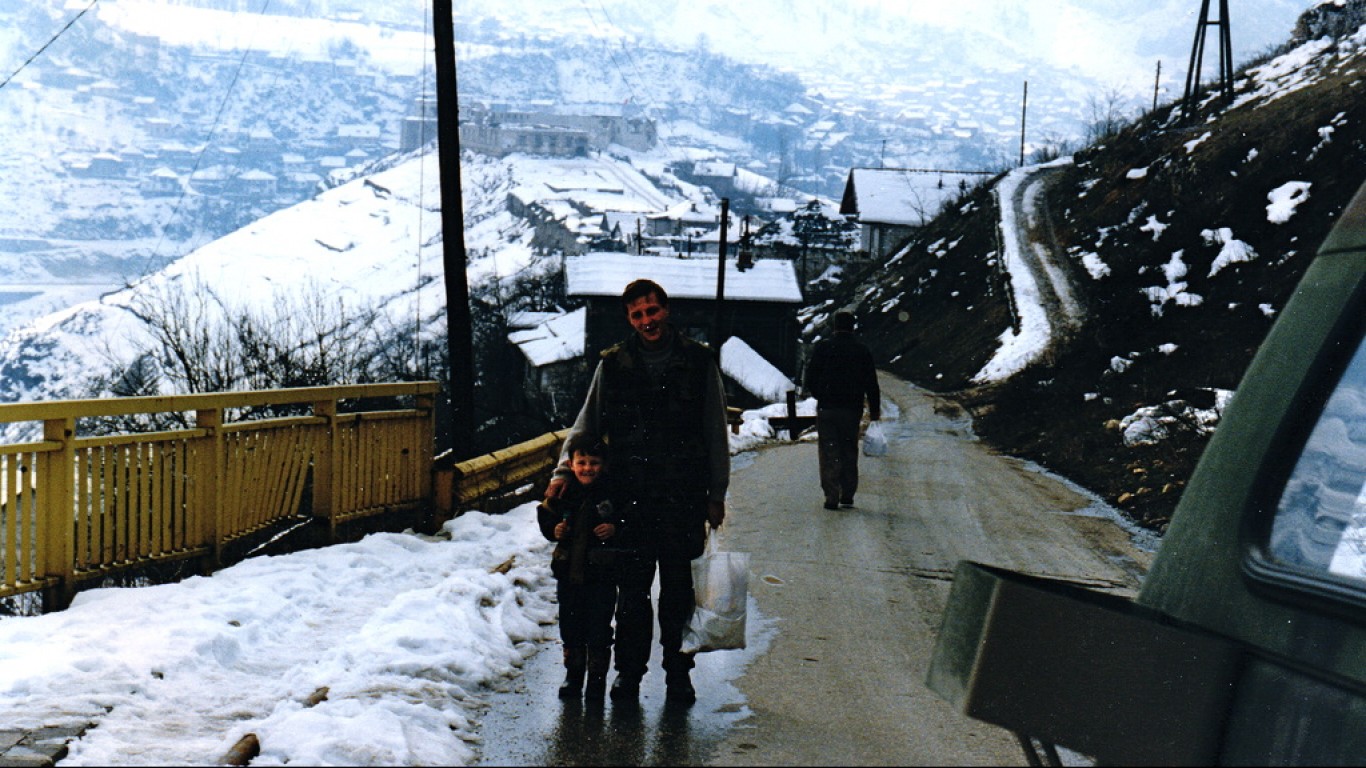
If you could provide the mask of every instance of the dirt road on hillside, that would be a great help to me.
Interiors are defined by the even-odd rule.
[[[955,563],[967,559],[1132,596],[1152,559],[1094,500],[1017,460],[995,454],[970,436],[967,418],[946,411],[946,403],[884,374],[884,395],[896,408],[884,407],[891,446],[888,456],[860,460],[862,478],[855,508],[835,512],[822,510],[814,443],[767,448],[733,477],[729,517],[722,540],[727,548],[751,553],[752,591],[761,614],[777,619],[771,646],[736,683],[754,713],[735,727],[709,765],[1024,765],[1024,757],[1011,733],[960,716],[923,684]]]
[[[1049,181],[1060,169],[1056,166],[1046,166],[1033,171],[1016,187],[1009,203],[1014,209],[1015,232],[1003,234],[1014,237],[1016,250],[1022,262],[1033,278],[1039,303],[1046,314],[1054,343],[1063,342],[1079,331],[1086,319],[1086,311],[1077,284],[1076,267],[1057,244],[1052,214],[1045,193]]]

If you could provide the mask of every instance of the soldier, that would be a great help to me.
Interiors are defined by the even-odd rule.
[[[628,514],[631,524],[621,535],[620,545],[633,551],[619,566],[615,663],[617,674],[610,693],[614,701],[638,701],[641,681],[647,669],[652,631],[651,586],[658,568],[660,583],[658,615],[667,701],[690,704],[696,699],[689,672],[694,665],[692,656],[681,651],[682,636],[695,604],[690,561],[703,553],[707,525],[718,529],[725,517],[724,501],[729,479],[729,443],[725,413],[725,395],[716,356],[710,348],[679,333],[669,321],[668,295],[656,282],[641,279],[627,284],[621,299],[633,332],[625,341],[603,351],[583,406],[565,444],[581,433],[600,435],[607,444],[615,474],[632,506]],[[548,499],[560,494],[569,468],[564,455],[546,493]]]

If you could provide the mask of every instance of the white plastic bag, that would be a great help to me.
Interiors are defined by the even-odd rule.
[[[888,449],[887,439],[880,423],[872,420],[868,425],[865,432],[862,446],[863,454],[867,456],[882,456],[886,454]]]
[[[746,647],[746,613],[749,555],[745,553],[717,551],[715,532],[709,534],[707,547],[705,553],[691,562],[695,595],[695,608],[683,635],[682,650],[685,654],[731,649],[742,649]]]

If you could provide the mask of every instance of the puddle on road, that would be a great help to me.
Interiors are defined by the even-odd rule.
[[[635,765],[668,766],[703,765],[711,761],[715,750],[736,724],[752,714],[743,695],[734,685],[754,659],[766,652],[776,634],[776,620],[759,615],[752,595],[747,602],[747,649],[699,654],[692,676],[698,699],[690,708],[665,703],[658,642],[653,644],[650,669],[644,680],[638,705],[615,705],[609,697],[600,702],[561,701],[556,694],[564,675],[559,642],[546,643],[527,661],[509,691],[488,694],[488,708],[480,723],[481,742],[478,766],[540,766]]]

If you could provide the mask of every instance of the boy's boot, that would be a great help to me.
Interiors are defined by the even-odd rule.
[[[566,646],[563,651],[566,674],[565,680],[559,689],[558,694],[560,698],[578,698],[582,689],[586,673],[587,651],[585,647],[581,646],[570,647]]]
[[[585,698],[597,700],[602,699],[606,692],[606,680],[611,660],[611,646],[594,646],[587,649],[587,680],[585,688]]]

